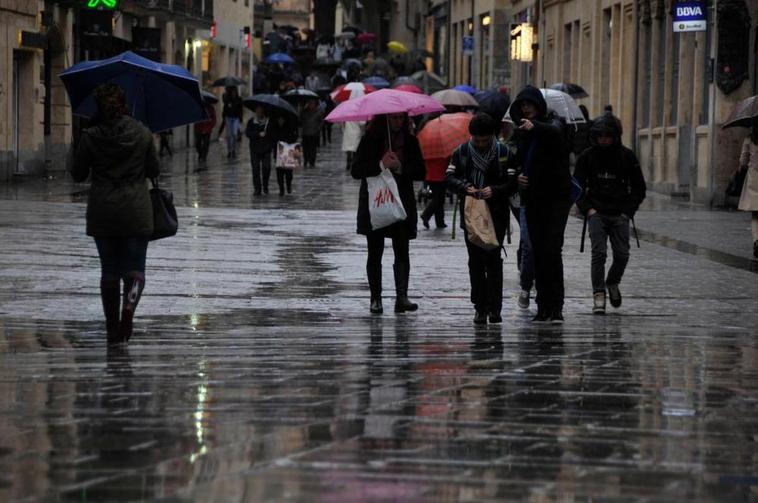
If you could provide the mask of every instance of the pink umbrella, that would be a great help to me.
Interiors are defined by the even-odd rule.
[[[348,100],[338,105],[325,119],[331,122],[342,122],[365,121],[370,120],[377,115],[399,113],[406,113],[411,116],[445,111],[445,108],[432,98],[426,95],[413,93],[391,89],[383,89],[355,99]]]
[[[395,87],[394,88],[395,90],[409,92],[417,94],[424,94],[423,90],[417,86],[412,84],[402,84]]]

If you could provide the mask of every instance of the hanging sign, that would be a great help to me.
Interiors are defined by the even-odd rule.
[[[673,32],[707,31],[707,23],[706,12],[707,10],[703,1],[681,1],[673,5]]]

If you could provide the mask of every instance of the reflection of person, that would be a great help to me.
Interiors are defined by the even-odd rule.
[[[87,211],[87,234],[95,239],[101,263],[100,291],[106,322],[108,344],[127,342],[132,334],[132,320],[145,284],[145,264],[148,241],[153,231],[152,206],[145,179],[159,176],[159,162],[151,132],[138,121],[128,116],[124,89],[114,84],[105,84],[97,87],[94,93],[98,113],[95,125],[83,131],[74,159],[72,175],[77,182],[91,177],[91,183]],[[120,281],[123,280],[123,303],[119,317]]]
[[[490,323],[501,323],[503,276],[503,262],[500,255],[510,214],[507,198],[516,191],[515,167],[508,166],[510,160],[508,148],[498,141],[496,135],[500,125],[486,113],[478,113],[469,124],[470,141],[461,145],[454,153],[447,171],[447,186],[460,196],[460,211],[463,216],[466,197],[472,197],[485,200],[490,212],[499,247],[492,250],[485,250],[470,241],[464,218],[460,219],[469,258],[468,263],[471,286],[471,299],[475,309],[474,324],[486,324],[489,316]]]
[[[237,140],[240,130],[243,113],[243,103],[235,86],[228,86],[222,98],[223,104],[222,116],[225,126],[227,134],[227,158],[237,157]]]
[[[262,106],[257,106],[254,111],[254,115],[248,121],[244,135],[248,136],[251,159],[252,175],[254,191],[254,196],[260,196],[262,192],[268,195],[268,185],[271,169],[271,155],[275,142],[274,134],[269,123],[270,121],[265,112]]]
[[[209,150],[211,134],[216,123],[216,116],[215,107],[210,103],[205,103],[205,110],[208,117],[206,121],[195,123],[194,127],[195,137],[195,144],[198,155],[198,159],[201,161],[205,161]]]
[[[425,168],[418,141],[410,132],[407,114],[377,115],[371,122],[358,147],[351,170],[352,177],[361,181],[357,219],[357,232],[366,236],[368,249],[367,272],[371,295],[370,312],[378,314],[383,312],[381,297],[382,287],[382,259],[385,237],[391,238],[395,257],[394,270],[396,293],[395,313],[418,310],[418,305],[408,299],[408,287],[410,270],[409,241],[416,238],[418,220],[413,184],[413,180],[424,180]],[[373,231],[370,217],[368,187],[366,178],[379,175],[383,169],[390,169],[396,182],[401,201],[407,215],[407,219]]]
[[[751,134],[743,142],[740,160],[740,167],[744,166],[747,171],[738,206],[738,209],[744,211],[750,211],[752,215],[751,225],[753,244],[753,256],[758,259],[758,119],[753,119]]]

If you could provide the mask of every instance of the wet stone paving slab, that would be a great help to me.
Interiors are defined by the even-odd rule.
[[[478,328],[472,325],[465,246],[447,230],[421,230],[411,247],[411,295],[421,306],[417,314],[394,315],[390,252],[384,257],[385,315],[369,316],[364,239],[354,233],[357,183],[348,177],[338,148],[324,148],[317,168],[295,174],[295,194],[279,198],[274,184],[268,198],[252,199],[247,159],[227,163],[216,143],[205,171],[183,152],[166,164],[165,181],[181,204],[179,236],[150,244],[146,291],[138,311],[135,334],[128,348],[106,349],[98,287],[99,271],[94,242],[84,235],[83,187],[65,180],[19,181],[0,194],[0,501],[473,501],[758,501],[758,280],[750,269],[648,239],[634,250],[623,288],[624,306],[603,317],[592,316],[588,254],[578,253],[581,221],[571,218],[566,233],[566,324],[561,327],[537,327],[528,322],[534,310],[516,307],[515,244],[506,247],[504,324]],[[650,202],[638,218],[641,228],[668,210],[687,220],[687,209],[658,208]],[[698,216],[713,233],[721,232],[724,219]]]

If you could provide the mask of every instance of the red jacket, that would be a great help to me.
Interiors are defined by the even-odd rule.
[[[211,103],[206,103],[205,108],[207,114],[209,118],[208,120],[201,122],[195,123],[194,127],[195,133],[200,134],[211,134],[216,123],[216,115],[215,108]]]
[[[450,158],[445,159],[429,159],[425,160],[426,168],[426,182],[445,182],[446,170],[450,162]]]

